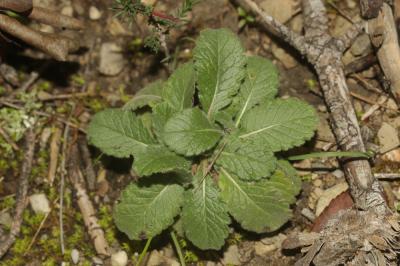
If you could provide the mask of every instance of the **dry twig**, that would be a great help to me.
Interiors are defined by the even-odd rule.
[[[31,171],[34,157],[35,143],[35,134],[32,128],[29,128],[27,132],[25,137],[26,145],[26,150],[24,158],[18,183],[18,188],[16,198],[16,206],[14,215],[9,234],[6,240],[0,243],[0,258],[3,257],[15,241],[17,236],[19,235],[22,222],[23,218],[23,212],[26,206],[27,195],[28,189],[28,178]]]
[[[68,174],[70,182],[73,186],[75,190],[79,207],[89,234],[94,244],[95,249],[98,255],[109,256],[110,254],[110,249],[106,239],[105,239],[103,231],[98,223],[98,220],[96,216],[96,212],[85,187],[85,181],[83,175],[79,166],[80,159],[78,147],[76,143],[71,146],[69,158],[68,170]]]

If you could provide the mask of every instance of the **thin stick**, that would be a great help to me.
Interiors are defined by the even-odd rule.
[[[19,151],[19,147],[18,146],[12,139],[8,134],[2,127],[0,124],[0,136],[4,138],[6,141],[6,142],[10,144],[12,148],[16,151]]]
[[[45,223],[48,217],[51,212],[51,209],[50,212],[46,213],[41,222],[32,239],[30,243],[24,253],[24,257],[27,254],[36,240],[36,239]]]
[[[66,125],[64,131],[63,138],[62,153],[60,176],[60,182],[59,189],[60,199],[59,206],[60,204],[59,211],[59,215],[60,237],[60,245],[62,254],[64,254],[65,249],[64,240],[63,219],[63,198],[64,190],[65,176],[67,171],[66,168],[66,164],[67,148],[69,133],[70,128],[69,125]]]
[[[47,179],[50,184],[51,187],[54,181],[57,169],[58,164],[58,160],[60,149],[60,145],[62,134],[62,130],[58,127],[56,127],[52,135],[50,146],[50,163],[48,173],[48,177]],[[63,153],[64,155],[64,150]]]
[[[181,266],[186,266],[183,254],[178,240],[173,230],[172,232],[171,230],[170,234],[174,244],[176,250],[181,264]]]
[[[31,172],[32,168],[34,155],[35,145],[35,134],[32,128],[29,128],[27,132],[25,137],[26,145],[26,150],[18,183],[18,188],[16,198],[16,206],[14,215],[9,234],[6,239],[0,245],[0,258],[4,256],[5,254],[13,244],[19,234],[23,218],[23,212],[26,206],[26,202],[29,182],[28,181],[28,177]]]
[[[151,237],[147,239],[145,246],[140,255],[136,264],[134,265],[138,266],[141,266],[142,261],[144,258],[149,248],[150,244],[152,240],[152,237]]]

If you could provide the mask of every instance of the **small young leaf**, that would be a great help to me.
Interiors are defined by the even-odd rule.
[[[285,175],[283,171],[279,170],[268,180],[263,180],[256,182],[244,182],[223,168],[221,169],[219,180],[219,185],[222,191],[221,194],[222,199],[226,202],[230,213],[241,225],[244,229],[260,233],[275,230],[282,226],[291,216],[290,205],[295,201],[295,197],[292,178]]]
[[[128,157],[138,152],[145,150],[147,146],[155,143],[155,141],[143,124],[141,120],[135,116],[133,112],[127,110],[115,109],[108,109],[96,114],[93,118],[87,130],[89,142],[100,149],[100,150],[106,154],[120,158]]]
[[[248,111],[243,118],[241,132],[239,138],[252,140],[261,145],[267,145],[273,151],[285,150],[302,144],[313,136],[315,130],[318,122],[318,119],[313,108],[307,104],[297,99],[289,99],[285,100],[277,99],[278,100],[269,101]]]
[[[190,168],[190,162],[184,158],[172,152],[164,146],[158,145],[153,145],[147,147],[142,153],[138,153],[135,157],[133,166],[136,173],[140,176],[148,176],[157,173],[164,173],[179,169],[185,170]]]
[[[192,109],[187,109],[175,115],[165,124],[163,136],[164,141],[171,149],[180,154],[191,156],[200,154],[203,152],[208,150],[217,144],[223,133],[221,130],[220,130],[208,120],[204,112],[203,112],[197,108],[190,108]]]
[[[183,187],[174,184],[170,185],[154,185],[147,187],[141,187],[136,184],[131,184],[123,191],[120,199],[120,203],[117,204],[114,211],[114,219],[119,230],[127,234],[130,239],[139,240],[146,239],[154,236],[160,233],[174,222],[174,217],[178,215],[183,201]]]
[[[195,77],[194,68],[192,63],[186,63],[175,70],[175,71],[168,80],[165,85],[163,93],[163,97],[168,104],[175,110],[180,111],[192,107],[193,101],[193,97],[195,89]]]
[[[270,175],[275,170],[276,164],[276,160],[272,152],[264,145],[260,145],[249,140],[247,141],[235,137],[231,137],[227,144],[221,153],[217,161],[217,165],[223,166],[228,171],[233,173],[243,180],[254,181]]]
[[[155,134],[159,140],[161,140],[161,136],[163,132],[165,124],[176,112],[176,110],[171,107],[167,102],[162,102],[153,107],[153,129]]]
[[[163,82],[161,81],[156,81],[154,82],[149,84],[145,87],[137,92],[132,99],[127,102],[123,107],[123,109],[130,110],[134,111],[135,110],[143,107],[149,105],[147,106],[152,106],[159,102],[163,101],[162,100]]]
[[[196,43],[196,47],[193,52],[195,63],[195,68],[197,75],[199,90],[199,97],[202,108],[207,114],[209,118],[213,119],[214,115],[221,109],[225,107],[231,103],[231,97],[238,92],[241,80],[244,78],[245,72],[244,66],[245,64],[245,58],[243,49],[239,40],[231,31],[224,29],[206,30],[202,31],[199,38]]]
[[[183,227],[186,237],[196,246],[201,249],[212,249],[219,250],[224,244],[224,239],[228,236],[230,219],[225,205],[219,197],[219,192],[217,187],[213,183],[210,176],[207,176],[203,182],[194,188],[186,192],[184,196],[184,203],[182,211],[182,216]]]
[[[236,128],[239,125],[242,118],[245,113],[256,105],[261,103],[269,99],[273,99],[276,95],[279,82],[278,73],[275,66],[268,60],[261,57],[256,56],[248,57],[246,71],[246,76],[244,82],[241,87],[238,96],[238,112],[236,120]]]

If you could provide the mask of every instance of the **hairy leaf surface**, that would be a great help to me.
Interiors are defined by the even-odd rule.
[[[197,78],[199,89],[199,98],[203,109],[207,114],[209,118],[213,118],[218,111],[230,104],[232,96],[237,93],[241,81],[244,77],[245,73],[244,64],[245,66],[245,59],[244,52],[239,40],[230,30],[223,29],[217,30],[206,30],[202,31],[196,43],[196,47],[193,52],[195,63],[195,69],[197,73]]]
[[[285,150],[302,144],[313,136],[315,130],[318,122],[318,119],[313,108],[309,105],[297,99],[286,99],[288,100],[276,99],[278,100],[269,101],[258,106],[247,112],[243,118],[241,132],[239,138],[252,140],[262,145],[267,145],[273,151]]]
[[[147,146],[155,143],[155,141],[143,124],[141,120],[135,114],[128,110],[114,109],[108,109],[96,114],[93,118],[88,128],[88,134],[89,142],[97,147],[106,154],[120,158],[128,157],[146,149]]]
[[[222,135],[222,131],[218,129],[215,125],[208,120],[204,112],[203,112],[197,108],[190,108],[192,109],[187,109],[175,115],[165,124],[163,136],[164,141],[171,149],[180,154],[191,156],[200,154],[216,145]]]
[[[241,86],[239,93],[237,97],[238,101],[237,108],[238,111],[236,121],[236,127],[239,125],[242,118],[245,113],[256,105],[264,102],[269,99],[273,99],[276,95],[279,82],[278,73],[276,68],[271,61],[257,56],[248,57],[246,71],[246,76],[244,82]]]
[[[147,106],[152,106],[162,101],[163,82],[161,81],[156,81],[154,82],[149,84],[145,87],[137,92],[133,97],[133,98],[126,103],[123,107],[123,109],[130,110],[134,111],[135,110],[143,107],[149,105]]]
[[[246,182],[242,181],[237,177],[227,171],[226,169],[222,168],[220,174],[219,181],[219,185],[222,191],[221,194],[222,199],[226,202],[230,213],[241,225],[244,229],[260,233],[275,230],[282,226],[291,216],[290,204],[295,201],[295,190],[293,180],[293,176],[287,176],[283,171],[279,170],[268,180],[263,180],[256,182]]]
[[[147,187],[140,187],[136,184],[131,184],[123,191],[119,202],[116,206],[114,212],[114,218],[118,229],[128,235],[129,239],[140,240],[155,236],[172,224],[176,215],[180,212],[180,208],[183,202],[183,196],[184,188],[178,185],[154,185]]]
[[[133,164],[135,172],[140,176],[148,176],[157,173],[164,173],[180,169],[186,170],[190,168],[191,163],[186,159],[172,152],[164,146],[158,145],[153,145],[147,147],[144,152],[138,153],[135,157],[134,164]]]
[[[225,239],[229,233],[229,226],[230,220],[225,203],[220,200],[218,188],[213,183],[210,176],[207,176],[204,181],[193,189],[186,192],[184,198],[184,203],[182,211],[182,221],[186,237],[194,244],[201,249],[219,249],[224,245]]]
[[[153,110],[153,129],[155,134],[160,141],[162,138],[162,134],[166,123],[177,111],[170,106],[167,102],[162,102],[154,107],[152,110]]]
[[[222,166],[242,179],[252,181],[261,179],[261,178],[269,176],[275,170],[276,164],[276,160],[272,152],[264,145],[260,145],[250,140],[246,140],[240,139],[234,136],[234,137],[229,138],[227,144],[221,153],[216,164]]]
[[[195,89],[195,75],[194,68],[192,63],[186,63],[175,70],[175,71],[171,76],[166,83],[163,93],[163,97],[168,104],[175,110],[180,111],[192,107],[193,101],[193,97]]]

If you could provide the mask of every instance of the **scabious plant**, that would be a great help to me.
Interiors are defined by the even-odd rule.
[[[132,239],[140,240],[155,236],[175,223],[180,223],[186,238],[201,249],[221,249],[229,233],[229,225],[234,218],[244,229],[258,233],[275,230],[282,226],[291,216],[290,207],[300,189],[300,181],[295,171],[287,161],[275,157],[274,153],[300,145],[313,136],[317,123],[317,117],[312,107],[297,99],[277,99],[278,77],[277,70],[271,62],[258,56],[246,56],[238,38],[227,29],[212,30],[208,29],[201,32],[193,52],[193,61],[181,65],[166,82],[158,81],[144,88],[122,108],[105,110],[95,115],[88,129],[89,141],[106,154],[121,158],[134,157],[133,170],[141,179],[127,186],[114,210],[114,217],[117,227]]]

